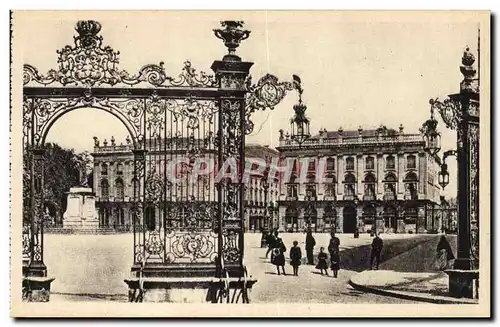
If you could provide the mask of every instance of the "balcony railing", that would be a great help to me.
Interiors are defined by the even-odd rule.
[[[376,200],[376,196],[371,194],[366,194],[364,195],[363,196],[363,201],[374,201]]]
[[[344,195],[343,198],[343,200],[350,201],[351,201],[355,200],[356,196],[354,195]]]
[[[385,201],[391,201],[396,200],[396,196],[393,194],[384,194],[383,199]]]
[[[322,198],[326,201],[336,201],[336,196],[334,195],[326,195]]]
[[[335,145],[346,144],[350,145],[355,144],[367,144],[384,143],[388,144],[392,143],[419,142],[423,142],[423,138],[421,134],[403,134],[405,135],[386,136],[376,137],[378,136],[361,137],[355,136],[353,137],[335,138],[328,139],[312,138],[305,141],[300,145],[302,147],[312,146],[327,145]],[[299,144],[289,139],[284,139],[279,141],[279,147],[300,147]]]

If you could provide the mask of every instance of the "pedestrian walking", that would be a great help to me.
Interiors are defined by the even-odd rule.
[[[311,230],[308,230],[306,235],[306,239],[305,243],[306,253],[309,266],[314,264],[314,258],[313,256],[314,248],[316,244],[315,238],[313,237],[312,232]]]
[[[276,241],[278,236],[278,232],[277,230],[273,233],[269,233],[267,236],[267,240],[266,240],[268,248],[265,256],[267,260],[269,253],[272,255],[272,251],[276,246]],[[272,257],[271,256],[271,261],[272,259]]]
[[[300,264],[301,266],[302,253],[297,241],[293,241],[293,246],[290,250],[290,264],[291,264],[293,268],[293,272],[294,276],[298,276],[298,271]]]
[[[284,254],[286,251],[286,247],[283,242],[281,238],[277,238],[277,246],[273,251],[274,255],[272,259],[272,263],[277,267],[277,272],[279,276],[280,274],[280,266],[284,276],[285,274],[286,276],[285,267],[285,258]]]
[[[370,262],[370,269],[373,269],[373,264],[375,260],[376,262],[376,270],[378,270],[380,262],[381,254],[383,246],[383,240],[379,237],[378,233],[375,233],[375,237],[373,239],[371,247],[372,247],[371,251]]]
[[[335,232],[331,232],[331,237],[328,249],[330,255],[331,267],[331,268],[333,272],[333,278],[337,278],[338,274],[338,270],[340,270],[340,261],[339,250],[340,242],[339,238],[335,236]]]
[[[318,256],[318,264],[316,265],[316,269],[319,269],[321,273],[322,276],[323,274],[323,269],[325,273],[328,277],[328,270],[327,272],[328,266],[327,259],[328,257],[326,253],[324,251],[324,247],[321,247]]]

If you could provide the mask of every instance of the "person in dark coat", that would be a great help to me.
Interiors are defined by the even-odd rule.
[[[438,270],[442,270],[446,269],[449,265],[450,261],[455,259],[453,252],[449,243],[444,235],[443,234],[440,238],[439,242],[436,249],[437,254],[438,266],[439,264]]]
[[[276,246],[276,240],[278,236],[278,231],[275,231],[273,235],[273,233],[269,233],[266,240],[268,247],[268,249],[265,256],[267,260],[269,253],[272,253],[272,251]]]
[[[323,269],[328,277],[328,270],[327,272],[328,266],[327,259],[328,257],[326,253],[324,251],[324,247],[321,247],[318,256],[318,264],[316,265],[316,269],[320,269],[321,275],[323,275]]]
[[[339,254],[340,250],[339,251],[340,242],[339,238],[335,236],[335,232],[332,232],[330,241],[328,249],[330,255],[331,267],[331,268],[333,272],[333,278],[337,278],[338,274],[338,270],[340,270],[340,258]]]
[[[285,258],[284,254],[286,251],[286,247],[283,242],[281,238],[277,238],[277,246],[273,251],[274,255],[272,259],[272,263],[277,266],[277,272],[279,276],[280,274],[280,266],[282,269],[282,271],[284,275],[286,275],[285,268]]]
[[[293,245],[293,246],[290,250],[290,264],[291,264],[293,268],[293,272],[294,276],[298,276],[298,271],[299,267],[301,264],[302,255],[300,246],[299,248],[298,246],[298,242],[294,240]]]
[[[309,265],[313,265],[314,263],[314,259],[313,255],[314,247],[316,244],[315,238],[313,237],[312,232],[313,231],[309,230],[308,229],[306,237],[305,246],[307,257],[308,263]]]
[[[376,269],[377,271],[380,263],[381,254],[383,246],[383,240],[379,237],[378,233],[375,233],[375,237],[373,238],[372,245],[370,260],[370,270],[371,268],[372,270],[374,261],[376,261]]]

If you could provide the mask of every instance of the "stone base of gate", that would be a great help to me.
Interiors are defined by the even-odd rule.
[[[56,278],[44,277],[24,277],[22,281],[22,297],[23,301],[30,302],[49,302],[50,298],[50,290],[51,284]]]
[[[125,280],[129,288],[129,302],[155,302],[178,303],[215,303],[220,302],[237,303],[248,302],[248,292],[258,280],[250,277],[245,279],[238,277],[221,278],[207,277],[146,277],[142,278],[135,277]],[[220,298],[220,294],[226,295]],[[220,293],[225,290],[228,292]]]
[[[50,290],[51,284],[56,278],[47,277],[47,268],[45,264],[39,261],[30,263],[26,260],[23,260],[23,264],[22,271],[23,275],[22,284],[22,297],[23,301],[32,302],[48,302],[50,299]]]

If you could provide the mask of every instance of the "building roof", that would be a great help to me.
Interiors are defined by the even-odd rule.
[[[382,124],[381,126],[375,129],[362,129],[360,128],[356,130],[346,130],[328,131],[325,129],[319,131],[321,132],[311,137],[312,138],[320,138],[322,133],[324,137],[332,139],[340,138],[341,134],[343,138],[358,137],[360,134],[365,137],[377,136],[380,132],[383,135],[388,136],[397,135],[399,132],[394,129],[388,128]],[[324,133],[326,131],[326,136]]]

